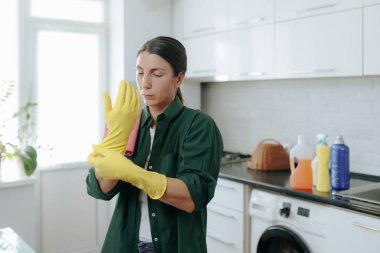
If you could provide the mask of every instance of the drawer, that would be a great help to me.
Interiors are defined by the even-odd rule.
[[[216,204],[232,209],[242,212],[244,211],[244,186],[243,184],[224,179],[219,178],[217,184],[214,197],[211,202],[212,203]]]
[[[242,252],[244,245],[244,218],[243,213],[221,206],[215,204],[211,204],[208,206],[207,229],[207,234],[208,246],[209,252]]]
[[[207,235],[206,239],[207,243],[207,249],[209,253],[242,253],[244,252],[243,249],[232,243],[232,244],[227,240],[221,239],[213,236]]]

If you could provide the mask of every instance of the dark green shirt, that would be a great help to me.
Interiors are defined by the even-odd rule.
[[[158,116],[152,149],[147,169],[161,173],[167,176],[180,179],[186,184],[196,208],[191,214],[157,200],[153,200],[148,197],[148,210],[155,253],[200,253],[207,252],[206,242],[207,204],[213,197],[218,176],[223,147],[222,137],[214,121],[208,116],[200,111],[190,109],[182,105],[178,96],[164,112]],[[113,190],[105,194],[100,189],[92,167],[86,179],[88,194],[98,199],[109,200],[119,193],[117,204],[108,230],[102,250],[103,253],[136,253],[139,239],[139,231],[141,215],[141,210],[139,200],[139,189],[126,182],[120,181]],[[130,159],[139,166],[144,167],[150,151],[150,126],[153,119],[147,107],[142,112],[138,137],[136,142],[135,153]]]

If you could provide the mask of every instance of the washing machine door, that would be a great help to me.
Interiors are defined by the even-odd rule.
[[[257,253],[310,253],[310,251],[306,245],[300,237],[290,230],[284,227],[280,226],[272,226],[267,229],[262,235],[259,241],[257,249]]]

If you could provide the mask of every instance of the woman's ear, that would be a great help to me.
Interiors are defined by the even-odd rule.
[[[179,88],[182,84],[184,80],[185,76],[185,73],[183,72],[181,72],[175,77],[176,81],[175,79],[176,83],[176,88]]]

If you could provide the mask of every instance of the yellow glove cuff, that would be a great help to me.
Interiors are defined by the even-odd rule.
[[[149,174],[148,177],[147,181],[149,181],[142,189],[147,192],[148,196],[153,199],[160,199],[164,194],[166,190],[167,186],[167,179],[165,175],[160,174],[156,172],[148,172],[148,171],[145,173]]]
[[[147,193],[149,197],[153,199],[157,199],[161,198],[164,194],[166,190],[167,186],[167,179],[165,175],[156,172],[148,171],[136,165],[130,167],[129,171],[123,180],[129,182],[138,188],[143,190]]]

